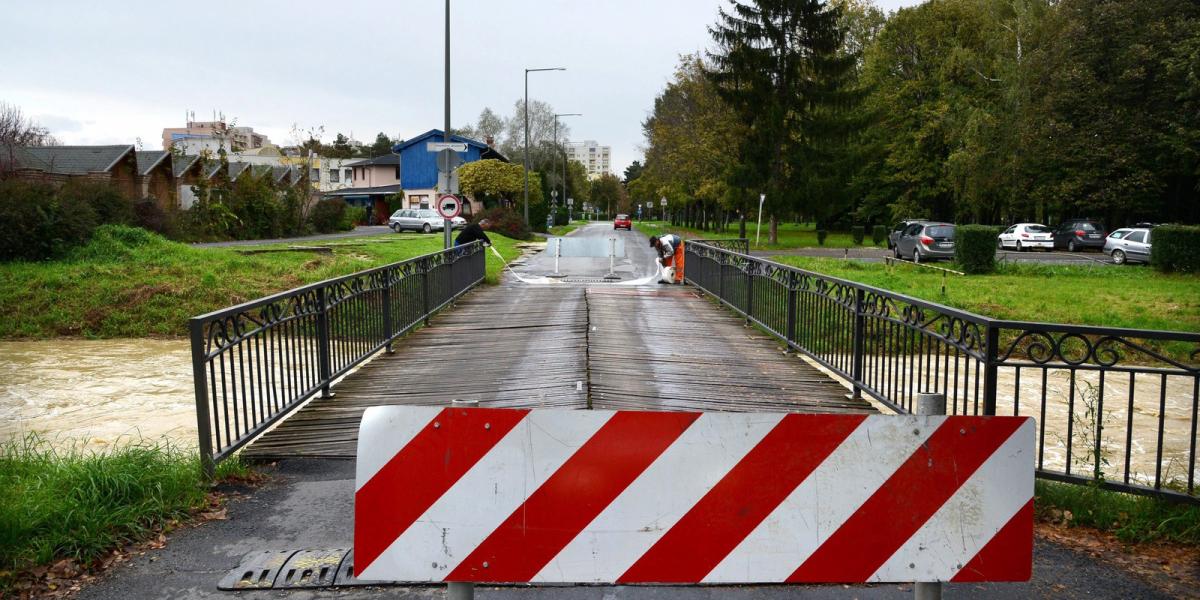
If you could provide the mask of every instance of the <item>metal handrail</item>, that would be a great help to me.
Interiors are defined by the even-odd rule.
[[[911,412],[917,393],[945,393],[951,414],[1036,414],[1040,423],[1036,470],[1040,477],[1076,483],[1087,482],[1122,491],[1200,504],[1196,486],[1197,430],[1200,407],[1200,333],[1015,321],[990,318],[895,292],[770,261],[699,240],[686,241],[685,280],[849,383],[854,397],[868,396],[894,412]],[[1133,446],[1152,449],[1153,456],[1134,456]],[[1047,431],[1047,420],[1060,432]]]
[[[332,398],[332,382],[378,352],[390,348],[394,340],[429,320],[430,316],[484,279],[486,264],[482,245],[478,242],[318,282],[190,318],[189,322],[200,453],[205,472],[210,476],[216,464],[244,446],[317,393]]]

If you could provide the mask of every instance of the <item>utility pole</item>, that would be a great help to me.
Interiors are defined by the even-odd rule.
[[[582,116],[582,113],[559,113],[554,115],[555,117],[554,128],[554,139],[553,150],[555,158],[555,164],[557,160],[557,150],[558,140],[557,136],[558,126],[558,117],[575,116]],[[565,152],[565,144],[564,146],[564,162],[562,188],[562,197],[566,203],[567,195],[567,158]]]
[[[448,144],[451,140],[450,128],[451,118],[450,52],[450,0],[446,0],[445,5],[445,67],[444,100],[444,142]],[[448,249],[452,247],[452,220],[443,218],[444,248]],[[447,172],[446,179],[446,189],[442,192],[446,194],[451,193],[450,185],[451,173]]]

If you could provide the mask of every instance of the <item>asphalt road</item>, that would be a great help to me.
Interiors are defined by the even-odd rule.
[[[568,281],[572,279],[594,279],[603,277],[609,272],[610,262],[607,256],[610,239],[620,240],[623,244],[624,254],[613,259],[612,266],[614,273],[623,281],[635,280],[654,274],[657,270],[656,262],[657,252],[648,245],[648,237],[637,231],[613,230],[611,222],[587,223],[564,237],[570,241],[564,242],[564,253],[570,244],[579,247],[586,246],[594,250],[591,257],[561,257],[557,262],[558,273]],[[523,276],[547,276],[555,274],[554,240],[548,241],[547,250],[531,257],[515,270]]]
[[[268,470],[272,477],[266,484],[229,502],[228,519],[174,532],[163,549],[147,551],[78,593],[79,600],[181,599],[191,600],[241,598],[250,600],[284,598],[291,600],[325,599],[444,598],[443,586],[405,586],[370,588],[331,588],[312,590],[222,592],[216,589],[218,581],[248,553],[261,550],[329,549],[351,547],[355,462],[346,460],[295,460],[282,461]],[[1170,597],[1121,571],[1110,568],[1081,553],[1039,539],[1035,548],[1033,581],[1013,584],[947,584],[944,589],[945,598],[1020,599],[1028,598],[1155,599]],[[596,586],[480,587],[475,596],[482,600],[520,599],[611,600],[778,600],[798,598],[825,599],[912,599],[913,593],[909,585],[882,584],[867,586]]]
[[[996,254],[997,261],[1019,263],[1031,263],[1069,265],[1097,265],[1116,266],[1109,257],[1100,252],[1091,251],[1087,252],[1048,251],[1037,251],[1017,252],[1010,250],[998,250]],[[846,258],[868,262],[882,262],[885,257],[893,255],[891,251],[873,247],[863,247],[861,248],[807,248],[752,251],[752,255],[764,257],[781,256],[795,256],[837,258]]]

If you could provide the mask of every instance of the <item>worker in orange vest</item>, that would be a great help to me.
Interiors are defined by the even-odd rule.
[[[684,277],[684,242],[680,236],[673,234],[666,234],[662,236],[651,236],[649,245],[657,251],[661,267],[674,267],[674,275],[675,283],[682,284]]]

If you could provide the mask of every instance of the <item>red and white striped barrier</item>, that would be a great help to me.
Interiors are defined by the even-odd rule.
[[[358,449],[354,544],[356,575],[361,579],[423,582],[728,583],[809,582],[1024,581],[1031,577],[1034,422],[1026,417],[948,417],[493,409],[388,406],[368,409],[362,421]]]

